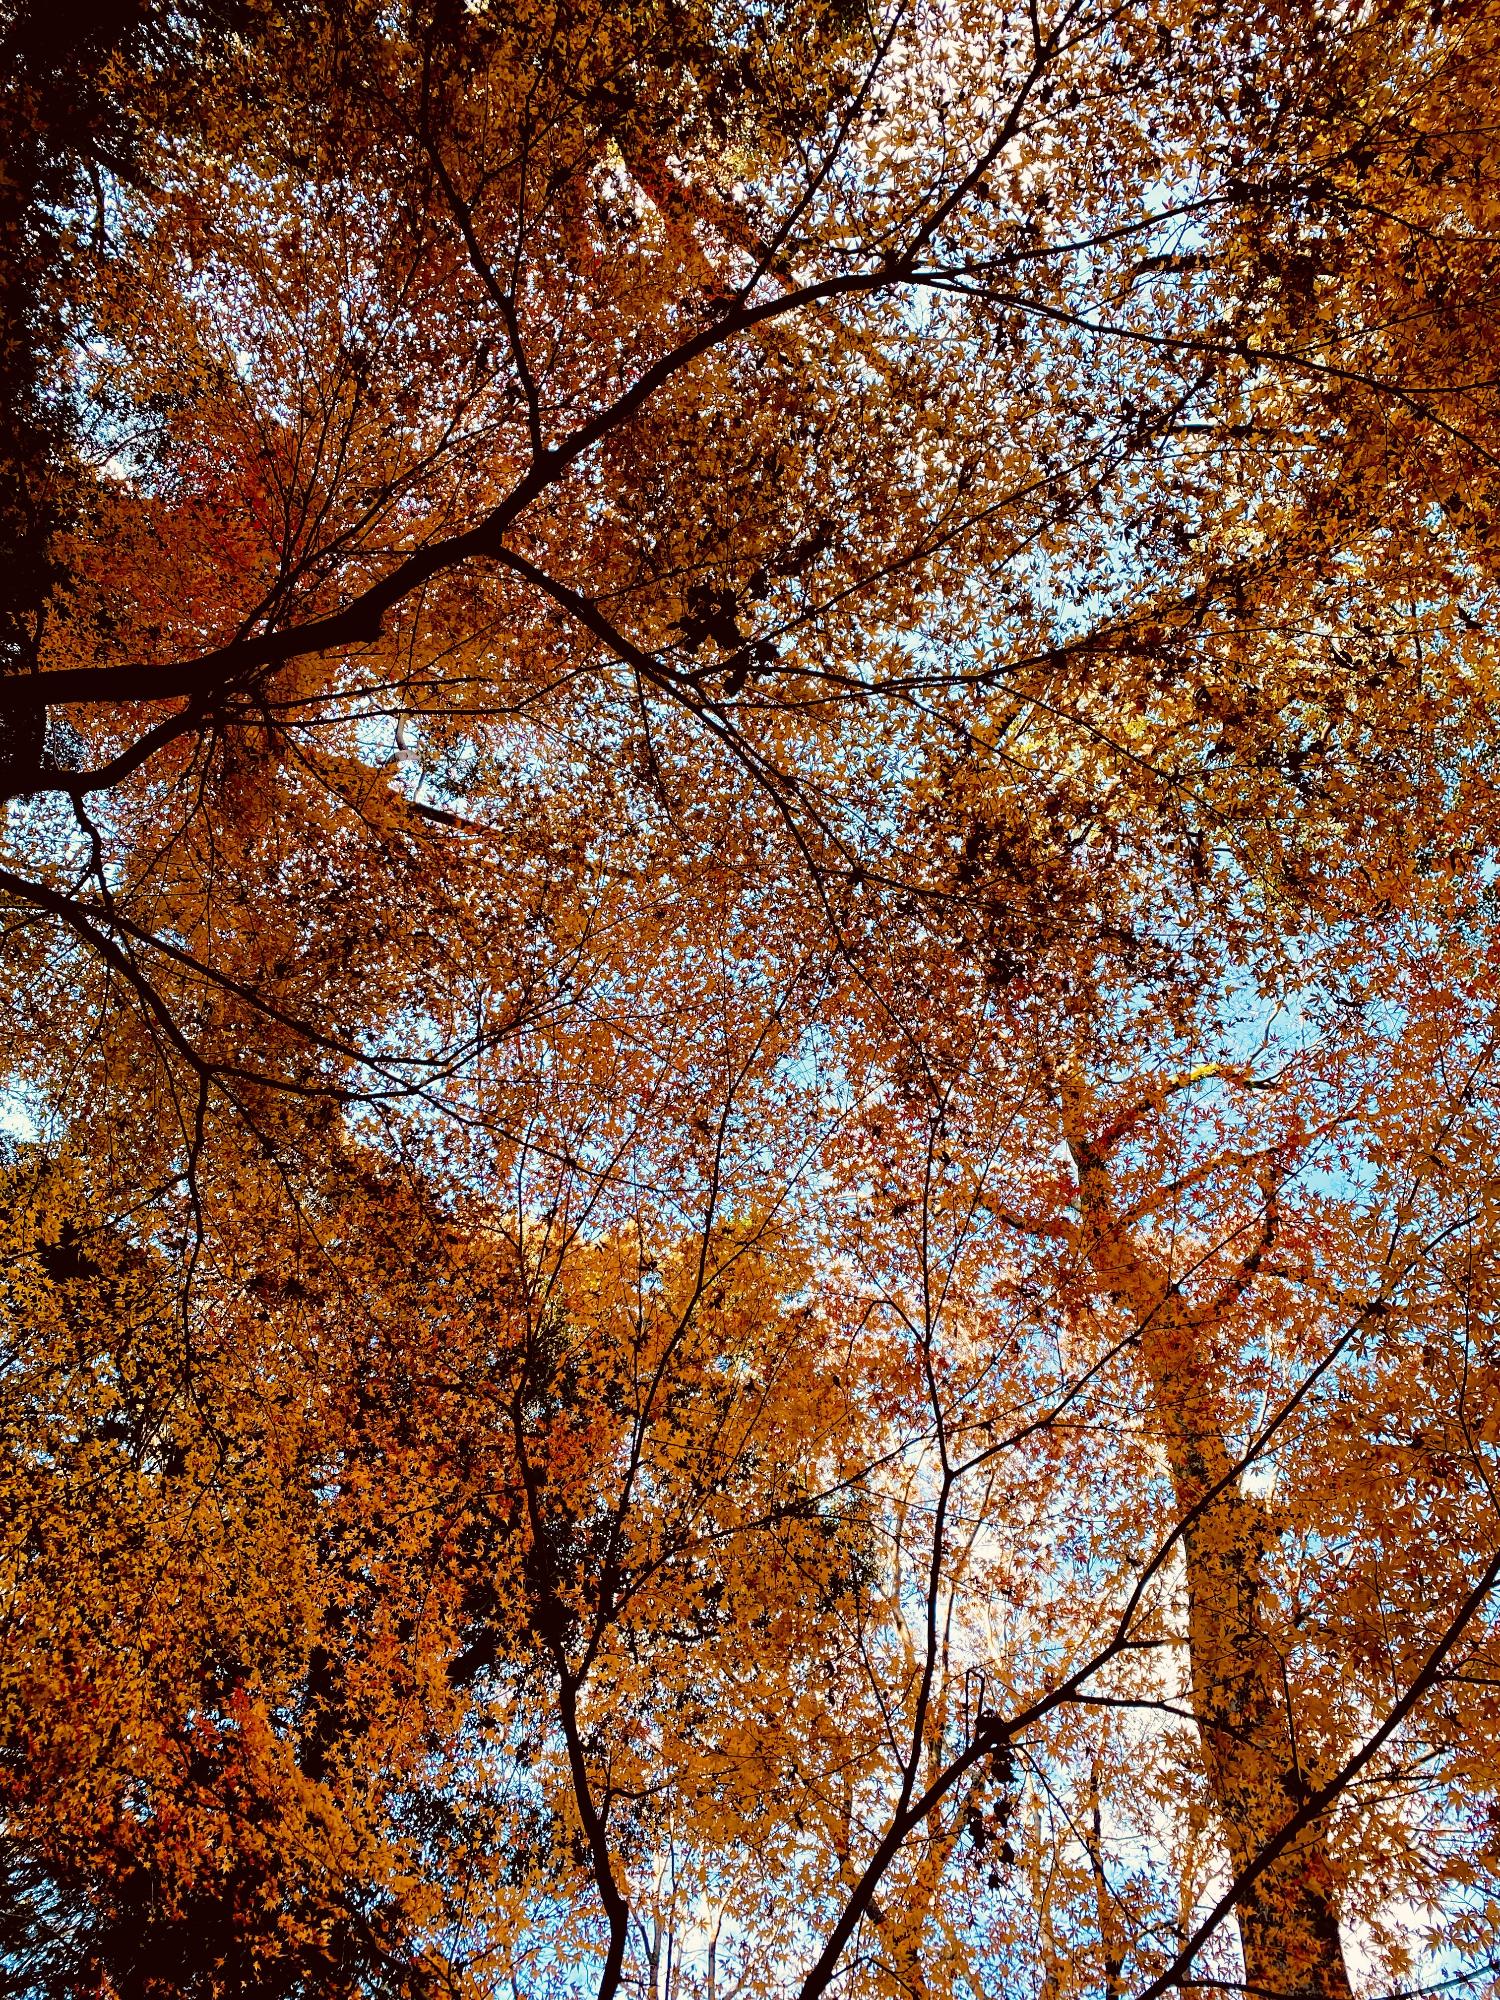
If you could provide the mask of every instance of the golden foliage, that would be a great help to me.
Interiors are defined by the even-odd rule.
[[[1496,103],[1500,14],[1492,4],[925,0],[873,12],[837,0],[140,3],[74,21],[23,5],[5,25],[3,553],[15,588],[0,617],[6,1148],[0,1184],[0,1967],[35,1996],[879,1996],[1155,1996],[1203,1981],[1293,1999],[1490,1981],[1500,1904],[1495,1079]]]

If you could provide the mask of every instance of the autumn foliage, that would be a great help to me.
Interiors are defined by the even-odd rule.
[[[1494,1990],[1500,1966],[1500,961],[1495,622],[1500,603],[1500,7],[1491,0],[907,0],[121,1],[78,11],[21,1],[1,11],[0,971],[5,1024],[0,1223],[0,1988],[42,2000],[616,2000],[1148,2000],[1180,1988],[1292,1999]]]

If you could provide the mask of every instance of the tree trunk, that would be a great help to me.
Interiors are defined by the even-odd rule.
[[[1245,1869],[1312,1788],[1301,1766],[1281,1653],[1265,1627],[1262,1602],[1263,1509],[1231,1484],[1212,1501],[1185,1536],[1192,1697],[1209,1783],[1224,1826],[1235,1872]],[[1334,1878],[1322,1829],[1314,1824],[1247,1888],[1237,1907],[1248,1990],[1256,1994],[1349,2000],[1350,1990],[1337,1921]],[[1220,1430],[1207,1420],[1197,1330],[1168,1297],[1141,1342],[1156,1413],[1166,1435],[1177,1505],[1185,1513],[1228,1474],[1231,1464]]]
[[[1210,1326],[1191,1310],[1166,1271],[1142,1250],[1113,1215],[1105,1159],[1091,1149],[1081,1127],[1067,1134],[1080,1177],[1081,1243],[1102,1285],[1135,1317],[1152,1406],[1164,1442],[1178,1510],[1186,1515],[1222,1486],[1183,1537],[1188,1590],[1191,1697],[1207,1775],[1237,1875],[1251,1864],[1312,1787],[1302,1767],[1282,1657],[1265,1621],[1262,1566],[1267,1521],[1263,1506],[1238,1491],[1208,1361]],[[1314,1823],[1246,1888],[1237,1905],[1247,1992],[1274,2000],[1352,2000],[1337,1918],[1336,1881],[1322,1827]]]

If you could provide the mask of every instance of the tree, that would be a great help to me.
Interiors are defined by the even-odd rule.
[[[1348,1991],[1341,1918],[1381,1976],[1409,1977],[1399,1902],[1434,1902],[1445,1949],[1482,1956],[1494,1857],[1487,1661],[1494,1562],[1488,1213],[1491,534],[1494,22],[1486,9],[920,5],[877,14],[791,5],[136,7],[70,39],[24,7],[9,22],[7,428],[16,593],[5,614],[6,992],[12,1099],[30,1123],[10,1184],[11,1717],[36,1734],[6,1767],[20,1956],[108,1992],[619,1990],[1099,1990],[1153,1995],[1199,1968],[1264,1993]]]

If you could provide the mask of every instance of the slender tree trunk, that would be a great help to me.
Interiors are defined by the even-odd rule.
[[[1122,1976],[1127,1941],[1125,1937],[1118,1907],[1110,1888],[1105,1867],[1098,1757],[1096,1757],[1090,1775],[1090,1828],[1086,1846],[1094,1883],[1097,1927],[1099,1933],[1104,2000],[1120,2000],[1126,1989]]]
[[[1044,1875],[1042,1858],[1041,1817],[1038,1809],[1035,1825],[1029,1829],[1033,1837],[1024,1841],[1033,1898],[1037,1915],[1037,1932],[1042,1975],[1039,2000],[1058,2000],[1069,1988],[1063,1956],[1059,1949],[1051,1915],[1052,1875],[1050,1866]]]
[[[1191,1694],[1207,1776],[1237,1873],[1247,1867],[1303,1799],[1311,1781],[1302,1768],[1281,1654],[1267,1625],[1263,1597],[1264,1509],[1228,1477],[1231,1465],[1207,1353],[1211,1329],[1191,1310],[1164,1269],[1142,1250],[1112,1214],[1106,1162],[1090,1148],[1081,1126],[1067,1135],[1080,1176],[1081,1241],[1102,1284],[1140,1326],[1140,1354],[1169,1463],[1177,1508],[1187,1515],[1225,1482],[1183,1537],[1188,1590]],[[1352,2000],[1337,1918],[1336,1881],[1322,1827],[1314,1824],[1247,1888],[1237,1907],[1248,1992],[1275,2000]]]

